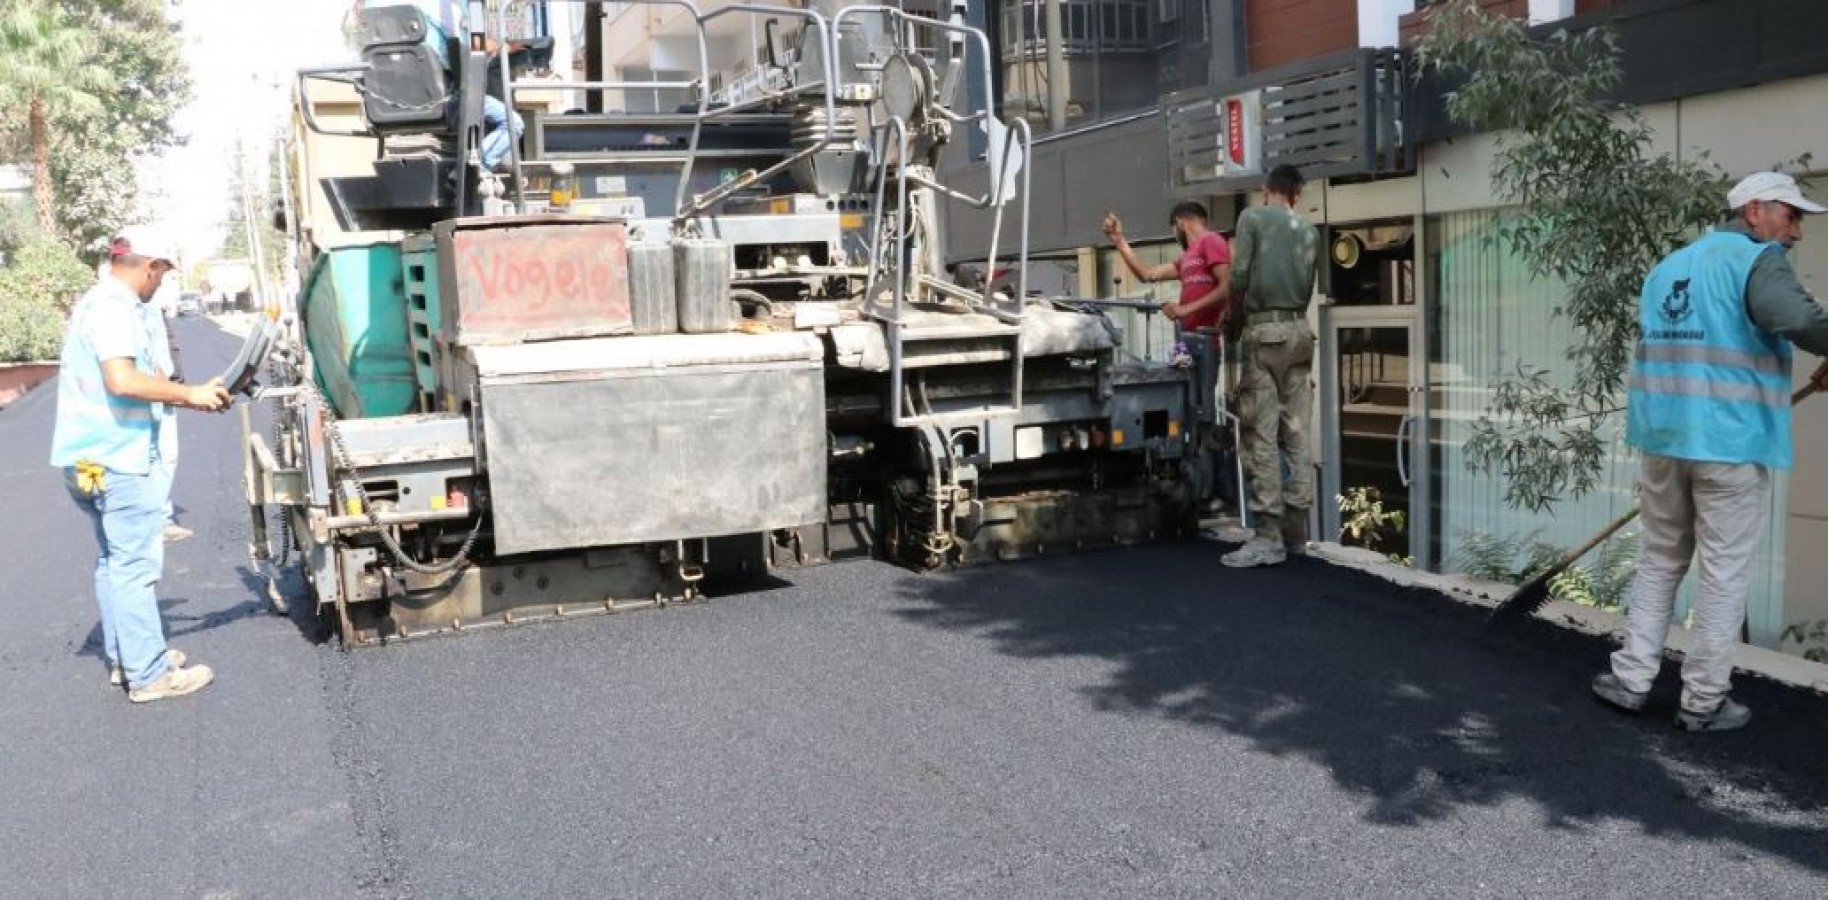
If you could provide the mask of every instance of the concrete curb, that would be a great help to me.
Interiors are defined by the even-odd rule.
[[[1374,552],[1332,543],[1311,544],[1310,556],[1330,564],[1361,571],[1402,586],[1432,590],[1458,602],[1489,609],[1514,590],[1513,585],[1484,581],[1466,576],[1429,573],[1399,565]],[[1828,666],[1762,647],[1740,643],[1735,654],[1735,670],[1819,693],[1828,694]],[[1553,601],[1536,615],[1561,627],[1621,643],[1626,623],[1620,614],[1564,601]],[[1677,655],[1685,652],[1691,634],[1680,624],[1671,627],[1668,646]]]
[[[0,410],[20,399],[32,390],[57,374],[60,364],[57,360],[11,363],[0,363]]]

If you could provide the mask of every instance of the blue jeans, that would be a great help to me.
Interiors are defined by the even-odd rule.
[[[508,155],[513,141],[519,140],[524,128],[522,120],[517,114],[510,115],[503,101],[491,96],[484,96],[483,101],[483,117],[485,132],[480,148],[480,160],[485,171],[495,171]]]
[[[166,467],[155,456],[148,474],[136,475],[107,470],[102,491],[93,497],[79,490],[74,469],[66,470],[66,486],[80,508],[89,515],[100,552],[93,577],[103,632],[103,652],[109,664],[122,666],[129,687],[136,690],[160,678],[168,668],[164,630],[154,588],[161,575],[164,557],[163,528],[170,483]]]

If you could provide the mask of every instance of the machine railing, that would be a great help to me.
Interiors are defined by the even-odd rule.
[[[372,67],[365,63],[302,68],[296,73],[297,103],[307,128],[316,134],[335,137],[378,137],[377,133],[371,129],[342,130],[325,127],[316,118],[314,105],[310,98],[308,83],[313,80],[321,80],[353,85],[358,81],[357,76],[372,71]]]
[[[693,0],[626,0],[632,4],[675,6],[688,11],[693,20],[699,75],[694,80],[516,81],[508,53],[499,53],[497,63],[502,80],[503,104],[513,115],[516,94],[555,91],[600,92],[638,90],[692,90],[696,96],[696,110],[691,114],[692,130],[684,155],[679,157],[680,175],[675,200],[675,222],[687,220],[723,199],[751,185],[761,183],[829,146],[832,132],[828,126],[816,140],[760,172],[746,171],[696,196],[690,196],[691,179],[705,123],[747,111],[761,104],[810,94],[835,80],[833,31],[822,15],[812,10],[760,4],[732,5],[704,14]],[[797,85],[765,96],[755,102],[715,108],[711,106],[708,23],[729,15],[773,16],[806,20],[819,42],[824,76],[817,82]],[[327,136],[380,137],[374,128],[347,130],[326,128],[317,118],[310,99],[308,82],[315,79],[339,81],[360,86],[360,76],[373,70],[366,63],[300,69],[297,76],[298,103],[309,130]],[[518,142],[510,142],[508,160],[511,177],[509,191],[517,208],[525,208],[524,160]],[[505,6],[497,6],[492,29],[503,36],[509,32]],[[829,124],[835,119],[836,102],[826,91],[823,103]],[[471,23],[472,31],[488,35],[489,23]],[[453,85],[462,77],[453,71]],[[580,3],[588,0],[551,0]]]
[[[836,83],[835,20],[829,24],[818,12],[808,9],[754,5],[731,5],[700,18],[700,34],[704,32],[705,23],[728,14],[773,14],[805,19],[816,27],[820,43],[822,76],[819,82],[794,86],[785,92],[756,98],[748,102],[706,112],[701,102],[700,120],[729,116],[771,101],[804,94],[816,89],[821,91],[826,118],[817,141],[760,172],[745,172],[694,198],[689,208],[684,204],[685,182],[682,178],[681,198],[674,218],[676,222],[692,217],[727,197],[753,184],[764,183],[770,178],[829,147],[836,124],[836,104],[833,91],[825,88]]]
[[[898,194],[905,210],[906,184],[912,183],[978,209],[994,209],[990,251],[986,265],[993,271],[997,261],[1005,206],[1013,199],[1021,200],[1018,264],[1018,287],[1015,297],[999,299],[987,278],[985,289],[980,295],[934,279],[924,286],[975,304],[1005,322],[1019,321],[1026,294],[1029,181],[1026,161],[1033,137],[1025,120],[1017,119],[1012,129],[992,114],[995,106],[991,93],[990,44],[983,31],[962,24],[912,15],[894,6],[862,5],[843,8],[831,20],[834,34],[847,18],[879,14],[898,26],[890,30],[899,40],[921,28],[953,37],[960,44],[953,51],[963,53],[963,40],[977,44],[981,93],[976,112],[966,115],[951,113],[937,105],[933,108],[954,124],[981,127],[991,138],[991,157],[995,158],[988,191],[982,196],[969,196],[940,182],[936,176],[909,172],[906,163],[909,145],[906,121],[879,125],[878,146],[887,149],[891,126],[898,131]],[[878,296],[877,284],[873,279],[866,300],[872,314],[885,321],[901,321],[905,314],[905,278],[898,277],[892,306],[884,311]],[[1011,192],[1011,163],[1022,159],[1020,190]],[[871,262],[877,271],[882,269],[880,219]],[[903,229],[899,239],[896,267],[898,274],[906,256],[907,229]],[[882,210],[883,184],[878,180],[878,210]]]
[[[918,279],[909,278],[909,267],[915,264],[909,238],[920,229],[919,216],[933,214],[908,203],[910,183],[916,181],[958,197],[972,205],[995,203],[996,212],[989,266],[993,269],[997,258],[994,235],[1000,234],[1002,212],[1008,200],[998,201],[996,191],[984,198],[968,198],[911,175],[903,165],[896,172],[897,204],[892,211],[885,207],[888,178],[878,179],[875,207],[878,211],[871,242],[872,261],[865,303],[873,316],[887,325],[890,363],[890,395],[896,402],[890,419],[895,426],[930,425],[947,417],[934,411],[921,390],[921,405],[915,405],[907,380],[909,343],[924,338],[980,337],[1007,342],[1004,358],[1010,366],[1009,391],[1005,402],[967,411],[966,418],[988,418],[1019,413],[1023,402],[1024,360],[1020,320],[1026,296],[1028,209],[1028,169],[1024,167],[1020,197],[1022,207],[1017,291],[1013,297],[1002,298],[994,291],[995,278],[987,278],[981,295],[923,272]],[[914,329],[908,317],[908,287],[917,281],[923,287],[950,298],[961,300],[998,320],[994,329]],[[892,117],[881,130],[878,144],[883,151],[893,139],[900,160],[906,160],[911,148],[906,121]],[[893,278],[892,301],[886,311],[880,307],[881,280],[891,272]],[[883,254],[891,243],[885,232],[890,214],[896,215],[892,261]],[[1005,142],[998,165],[1004,172],[1018,142]],[[1018,120],[1019,144],[1025,154],[1028,140],[1027,124]]]
[[[765,102],[805,95],[835,80],[832,32],[823,16],[813,10],[758,4],[731,5],[703,14],[692,0],[628,0],[632,3],[681,6],[692,14],[700,74],[694,81],[608,82],[531,82],[519,85],[514,82],[506,54],[500,55],[504,104],[512,111],[515,91],[568,90],[693,89],[698,100],[691,134],[682,164],[672,219],[677,223],[693,218],[719,201],[751,185],[763,182],[829,146],[836,105],[829,91],[823,95],[828,126],[816,141],[760,172],[745,171],[702,194],[690,196],[691,177],[705,123],[739,113]],[[759,98],[758,102],[711,108],[710,69],[707,27],[710,22],[729,15],[775,16],[805,20],[812,26],[820,45],[823,76],[820,82],[793,86],[785,91]],[[518,143],[510,143],[510,157],[516,206],[525,206],[522,164]],[[497,7],[497,28],[505,34],[507,26],[505,8]],[[561,2],[581,2],[585,0],[557,0]]]

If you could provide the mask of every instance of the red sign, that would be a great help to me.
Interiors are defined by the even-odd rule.
[[[1244,108],[1240,99],[1233,98],[1225,100],[1225,111],[1228,155],[1232,164],[1243,165],[1245,161],[1244,143],[1245,137]]]

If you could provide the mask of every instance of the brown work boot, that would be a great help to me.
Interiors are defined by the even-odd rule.
[[[1306,553],[1309,540],[1309,521],[1308,510],[1290,507],[1285,512],[1281,522],[1281,537],[1287,556],[1300,556]]]
[[[200,690],[213,681],[213,672],[208,666],[200,664],[183,668],[168,667],[164,674],[150,684],[129,692],[129,700],[137,704],[184,696]]]

